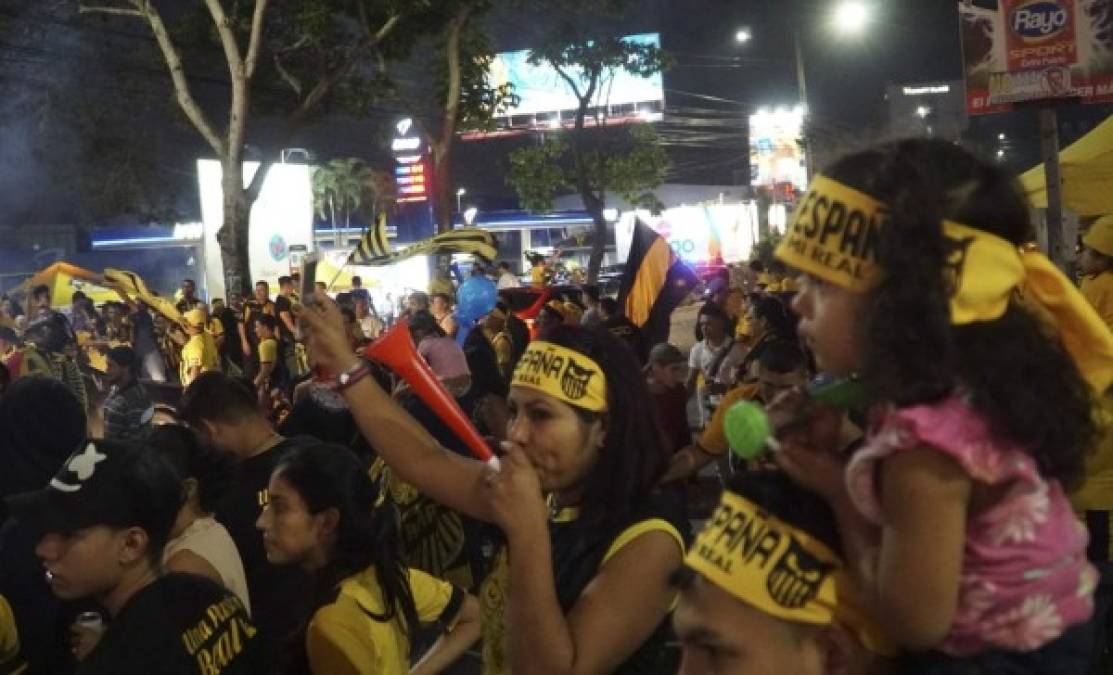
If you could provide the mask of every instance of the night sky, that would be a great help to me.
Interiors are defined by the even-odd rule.
[[[640,0],[623,19],[598,22],[599,29],[614,34],[661,32],[663,47],[675,57],[676,65],[664,75],[666,119],[659,129],[673,161],[669,182],[737,185],[748,180],[747,117],[759,107],[796,104],[797,98],[793,35],[800,35],[805,61],[811,122],[816,138],[837,137],[864,143],[883,135],[886,116],[885,84],[961,79],[961,64],[956,0],[863,0],[873,16],[868,31],[856,37],[839,36],[832,28],[830,17],[836,0]],[[83,56],[84,43],[101,30],[80,18],[67,24],[50,18],[44,5],[17,0],[0,0],[0,15],[19,31],[41,36],[40,42],[14,44],[11,34],[0,48],[0,80],[6,89],[0,114],[0,216],[4,222],[68,222],[72,217],[64,185],[55,185],[42,161],[44,152],[66,152],[82,142],[79,137],[45,150],[29,143],[34,119],[17,105],[35,79],[64,77],[79,87],[112,87],[94,60]],[[358,155],[385,169],[390,166],[385,144],[390,124],[405,113],[397,104],[387,104],[364,119],[328,118],[300,135],[294,144],[311,149],[319,159]],[[456,183],[468,186],[471,201],[485,209],[515,207],[514,193],[503,183],[508,150],[532,139],[523,137],[510,141],[461,143],[455,160]],[[197,135],[182,124],[157,121],[145,133],[159,136],[159,157],[153,168],[170,184],[178,184],[183,218],[195,217],[198,209],[194,160],[206,152]],[[1038,161],[1037,121],[1033,110],[972,119],[969,136],[977,143],[995,143],[998,132],[1009,137],[1005,167],[1020,172]],[[499,51],[530,48],[549,25],[546,12],[524,12],[516,2],[483,19]],[[1066,105],[1060,111],[1062,144],[1067,145],[1110,113],[1110,106]],[[169,100],[170,84],[162,69],[153,69],[134,85],[146,99]],[[222,95],[221,73],[213,73],[197,84],[199,98]],[[275,124],[256,123],[249,143],[257,144]],[[735,43],[735,31],[745,25],[754,36],[745,46]],[[120,22],[101,24],[115,31],[142,32],[139,27]],[[135,94],[129,90],[115,101],[123,104]]]

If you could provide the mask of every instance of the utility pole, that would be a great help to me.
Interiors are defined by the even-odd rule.
[[[1045,216],[1048,251],[1048,255],[1057,266],[1065,270],[1067,262],[1064,247],[1062,207],[1062,189],[1057,108],[1052,105],[1046,105],[1039,110],[1041,149],[1045,170],[1045,179],[1047,199],[1047,207]]]

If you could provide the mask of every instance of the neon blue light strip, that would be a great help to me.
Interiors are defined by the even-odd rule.
[[[120,246],[146,244],[152,244],[172,242],[177,242],[183,245],[188,245],[200,243],[201,239],[182,239],[171,236],[160,237],[111,239],[99,240],[91,242],[91,246],[94,248],[112,246]]]

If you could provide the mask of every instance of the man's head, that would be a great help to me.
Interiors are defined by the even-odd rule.
[[[185,279],[182,281],[181,288],[183,298],[188,299],[194,298],[196,293],[196,285],[194,280],[190,279]]]
[[[254,287],[254,297],[257,302],[264,303],[269,300],[270,294],[269,283],[265,281],[257,281]]]
[[[1113,271],[1113,216],[1103,216],[1095,221],[1089,228],[1082,239],[1082,251],[1079,262],[1081,270],[1085,275],[1095,275],[1107,272]]]
[[[118,346],[109,350],[106,356],[106,374],[109,385],[122,387],[138,378],[139,362],[133,349],[127,346]]]
[[[714,343],[721,342],[726,336],[726,329],[728,321],[727,315],[719,305],[712,303],[707,303],[700,311],[698,317],[699,326],[703,334],[705,340]]]
[[[31,306],[32,310],[41,310],[50,308],[51,294],[49,286],[45,284],[39,284],[34,287],[31,292]]]
[[[675,387],[684,383],[688,373],[687,361],[681,351],[673,345],[668,343],[659,343],[652,348],[649,355],[648,363],[649,373],[654,381],[667,388]]]
[[[598,285],[588,285],[583,288],[582,298],[585,306],[590,309],[598,307],[601,296],[601,291]]]
[[[246,459],[255,448],[252,444],[258,435],[269,432],[270,427],[267,420],[259,410],[255,394],[243,384],[219,372],[205,372],[198,376],[183,392],[178,408],[179,418],[198,433],[205,442],[220,450]]]
[[[417,291],[410,294],[407,300],[407,304],[408,310],[412,313],[420,311],[428,311],[430,308],[429,296],[423,292]]]
[[[796,388],[802,388],[807,385],[809,364],[806,355],[797,343],[786,341],[773,341],[761,347],[755,363],[755,373],[760,390],[761,400],[770,403],[782,392]]]
[[[76,290],[71,296],[71,306],[75,308],[79,307],[87,298],[86,294],[80,290]]]
[[[272,316],[263,314],[255,318],[255,327],[256,333],[260,340],[270,339],[274,338],[277,330],[277,320]]]
[[[801,675],[860,675],[885,672],[883,659],[873,651],[890,653],[889,644],[875,622],[870,621],[839,551],[839,538],[833,514],[823,499],[798,487],[781,473],[745,474],[734,480],[686,558],[685,565],[673,578],[681,593],[673,621],[683,652],[681,671],[684,675],[740,675],[774,673]]]
[[[599,313],[601,318],[605,321],[618,316],[619,315],[617,302],[614,298],[606,297],[600,300],[599,305]]]
[[[353,275],[351,284],[353,289],[358,289],[362,288],[362,281],[361,277],[357,275]]]
[[[52,591],[60,600],[95,598],[103,601],[113,598],[121,589],[138,588],[160,569],[163,548],[167,542],[181,502],[181,479],[164,457],[134,444],[95,439],[84,444],[67,461],[45,488],[8,499],[9,511],[40,535],[36,551],[48,573]]]
[[[204,329],[207,318],[206,314],[197,307],[188,311],[183,314],[185,332],[190,335],[196,335],[201,333]]]
[[[0,354],[4,354],[19,345],[19,339],[14,329],[6,326],[0,326]]]
[[[321,281],[316,281],[314,287],[317,294],[322,297],[327,295],[328,286],[325,282]]]
[[[279,290],[280,295],[287,297],[295,291],[295,285],[292,276],[281,276],[278,278]]]
[[[506,261],[499,261],[498,266],[500,273],[506,273],[510,272],[510,264]]]
[[[489,331],[496,334],[504,330],[509,311],[507,305],[500,301],[496,303],[496,307],[483,318],[483,327]]]
[[[234,291],[230,291],[228,298],[229,306],[238,311],[238,310],[242,309],[243,303],[243,297],[241,293]]]

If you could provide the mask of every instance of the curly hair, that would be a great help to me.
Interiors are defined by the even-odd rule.
[[[951,324],[949,302],[952,291],[945,281],[945,243],[940,223],[947,219],[991,233],[1018,245],[1032,240],[1033,231],[1021,189],[1013,177],[947,141],[914,139],[882,144],[839,160],[823,173],[886,203],[890,211],[886,226],[881,230],[878,257],[886,276],[874,293],[865,328],[867,342],[863,377],[875,399],[903,406],[934,402],[959,389],[968,395],[974,408],[986,418],[993,432],[1016,443],[1035,458],[1043,475],[1069,484],[1082,475],[1084,455],[1096,439],[1091,393],[1059,339],[1049,337],[1036,318],[1014,301],[997,320],[960,325]]]

